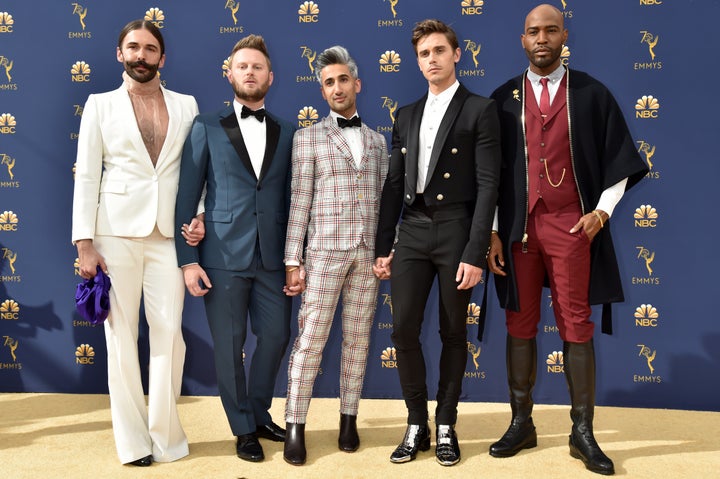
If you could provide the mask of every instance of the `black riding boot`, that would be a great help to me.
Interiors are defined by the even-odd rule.
[[[506,347],[506,360],[512,415],[511,425],[501,439],[491,445],[489,452],[492,457],[510,457],[516,455],[520,450],[536,447],[537,443],[537,436],[531,415],[533,406],[532,391],[535,383],[537,366],[537,351],[535,338],[529,339],[520,339],[512,337],[508,333]]]
[[[602,451],[594,438],[593,425],[595,398],[595,357],[592,339],[585,343],[574,343],[564,342],[564,369],[571,397],[571,418],[573,423],[571,435],[569,437],[569,446],[571,456],[582,460],[588,470],[605,475],[614,475],[614,464]]]

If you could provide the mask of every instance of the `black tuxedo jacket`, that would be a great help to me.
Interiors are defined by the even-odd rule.
[[[496,202],[501,161],[500,138],[500,129],[497,111],[494,100],[473,94],[461,84],[452,99],[443,118],[434,143],[423,199],[426,205],[437,207],[462,203],[474,204],[470,235],[461,257],[462,262],[485,268],[487,252]],[[396,227],[404,205],[410,205],[415,201],[418,164],[420,126],[427,97],[427,94],[418,101],[399,110],[393,127],[391,156],[388,174],[383,188],[376,242],[376,257],[388,256],[393,247]]]

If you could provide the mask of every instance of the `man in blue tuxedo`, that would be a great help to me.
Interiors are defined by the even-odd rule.
[[[214,353],[219,393],[233,433],[237,438],[236,452],[241,459],[257,462],[265,458],[257,437],[278,441],[284,441],[285,431],[274,423],[268,411],[271,405],[275,380],[290,337],[291,298],[284,294],[285,274],[283,259],[290,196],[291,152],[294,126],[264,111],[264,98],[273,80],[270,59],[262,36],[250,35],[238,41],[231,52],[228,79],[235,93],[233,104],[218,112],[199,115],[195,120],[183,151],[175,220],[178,231],[193,218],[205,186],[204,208],[205,236],[198,249],[186,244],[180,237],[176,238],[178,264],[182,267],[186,286],[191,295],[204,297],[206,312],[214,344]],[[257,342],[246,379],[243,354],[248,316]]]

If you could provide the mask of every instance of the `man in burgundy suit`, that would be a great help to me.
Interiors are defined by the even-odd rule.
[[[640,158],[618,105],[607,88],[587,74],[565,68],[559,56],[569,33],[564,28],[562,12],[550,5],[539,5],[528,14],[521,40],[531,65],[527,71],[498,88],[492,95],[499,107],[502,131],[503,164],[499,193],[497,223],[492,237],[487,266],[495,275],[499,301],[506,310],[507,335],[507,363],[512,415],[511,425],[503,437],[490,446],[490,455],[497,457],[509,457],[538,443],[531,415],[537,356],[535,337],[540,316],[541,291],[545,280],[549,282],[558,330],[563,341],[564,368],[570,392],[572,428],[569,441],[571,455],[582,460],[588,470],[607,475],[615,473],[613,464],[596,443],[593,432],[595,393],[595,357],[593,343],[594,323],[590,320],[592,304],[603,304],[603,331],[609,332],[609,303],[623,301],[623,293],[609,228],[605,227],[624,191],[639,181],[648,170]]]
[[[340,418],[339,449],[351,453],[359,447],[356,419],[366,366],[371,331],[377,302],[378,281],[373,272],[374,250],[381,192],[388,166],[387,146],[384,137],[363,124],[357,115],[356,96],[361,89],[357,66],[344,47],[334,46],[321,53],[315,63],[323,97],[330,106],[331,114],[312,126],[296,132],[293,142],[291,200],[285,251],[286,290],[289,295],[297,294],[307,285],[298,316],[299,331],[290,356],[286,410],[287,431],[283,458],[292,465],[302,465],[306,459],[304,429],[313,387],[340,295],[343,301],[342,318],[343,334],[340,381]]]

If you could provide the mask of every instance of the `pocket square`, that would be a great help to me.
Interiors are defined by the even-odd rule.
[[[108,317],[110,307],[109,292],[111,285],[110,279],[101,269],[99,265],[97,267],[97,274],[92,278],[86,279],[77,285],[75,296],[76,308],[79,314],[85,319],[94,325],[101,323]]]

